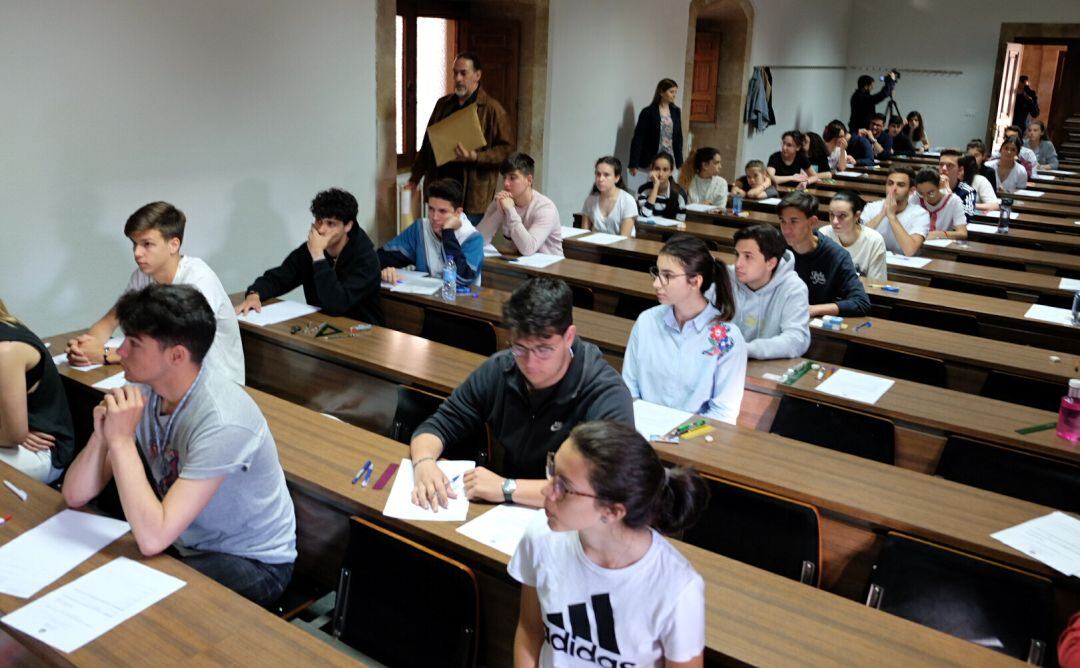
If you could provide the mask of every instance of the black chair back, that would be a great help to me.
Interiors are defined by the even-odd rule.
[[[841,365],[894,378],[902,378],[914,382],[941,387],[947,387],[947,373],[944,361],[938,358],[869,346],[849,341]]]
[[[980,392],[981,396],[1009,402],[1049,411],[1058,411],[1061,399],[1066,393],[1067,389],[1066,385],[1014,375],[999,371],[990,371]]]
[[[969,335],[978,335],[979,330],[977,321],[974,316],[964,314],[941,311],[902,304],[893,305],[889,318],[893,320]]]
[[[781,400],[769,431],[786,437],[888,464],[893,464],[895,457],[895,429],[893,424],[885,419],[837,407],[785,396]]]
[[[421,333],[421,337],[482,355],[489,356],[497,350],[497,336],[494,326],[488,321],[428,307],[425,312]]]
[[[438,410],[445,397],[413,387],[402,385],[397,388],[397,406],[388,437],[403,444],[409,444],[417,427]],[[491,447],[487,427],[465,435],[445,445],[441,457],[448,459],[462,459],[476,461],[478,465],[485,465],[489,460]]]
[[[659,303],[654,299],[646,299],[625,294],[619,294],[615,309],[614,315],[624,318],[634,320],[644,311],[657,305]]]

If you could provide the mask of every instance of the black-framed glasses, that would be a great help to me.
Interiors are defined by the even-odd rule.
[[[693,276],[695,274],[687,273],[682,273],[678,274],[660,270],[657,265],[649,266],[648,272],[654,279],[659,279],[661,285],[666,286],[672,278]]]
[[[567,494],[597,499],[603,499],[599,495],[592,494],[576,491],[568,488],[565,481],[555,473],[555,451],[547,452],[546,477],[551,484],[554,495],[556,501],[562,500]]]
[[[547,360],[556,352],[557,347],[545,344],[537,346],[533,348],[528,347],[517,344],[511,344],[510,349],[513,356],[517,358],[522,358],[530,355],[542,360]]]

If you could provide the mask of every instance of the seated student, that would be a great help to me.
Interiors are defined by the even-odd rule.
[[[690,203],[710,205],[722,209],[726,208],[729,189],[727,181],[718,174],[721,167],[721,156],[717,149],[710,147],[703,147],[695,150],[688,158],[688,163],[693,165],[693,172],[686,170],[680,171],[680,183],[688,194]]]
[[[803,135],[803,151],[809,161],[811,169],[816,173],[812,182],[831,179],[833,169],[830,163],[830,150],[826,145],[822,136],[814,132],[808,132]]]
[[[463,476],[465,490],[469,499],[493,502],[512,502],[539,507],[542,503],[543,472],[548,453],[556,449],[576,423],[597,419],[613,419],[634,425],[632,398],[618,373],[606,362],[596,345],[579,340],[572,322],[573,296],[569,286],[559,279],[537,277],[520,284],[503,307],[503,323],[510,333],[511,349],[497,352],[467,377],[434,414],[416,429],[409,448],[415,475],[412,503],[436,510],[456,495],[435,462],[446,445],[488,423],[504,451],[501,469],[494,471],[479,466]]]
[[[874,157],[878,160],[889,160],[892,156],[892,138],[890,134],[885,131],[886,117],[880,113],[875,113],[872,117],[868,128],[859,129],[859,135],[864,138],[869,142]]]
[[[633,195],[628,191],[623,177],[621,160],[613,156],[603,156],[596,162],[594,173],[594,186],[584,202],[581,213],[582,219],[582,227],[597,232],[622,235],[628,237],[634,236],[635,224],[638,213],[637,203]]]
[[[786,195],[777,207],[781,233],[794,254],[796,272],[808,288],[809,313],[812,318],[828,315],[851,316],[867,315],[870,310],[870,303],[850,255],[836,243],[815,230],[820,225],[817,215],[819,204],[815,196],[800,191],[792,191]]]
[[[735,322],[747,343],[748,356],[753,359],[765,359],[797,357],[805,353],[810,344],[808,289],[795,271],[795,259],[778,229],[770,225],[759,224],[737,229],[734,235],[735,247],[737,257],[735,266],[728,269],[735,279]]]
[[[842,121],[833,119],[825,128],[822,136],[828,157],[828,171],[833,173],[846,170],[857,163],[855,158],[848,153],[850,134]]]
[[[0,460],[39,481],[50,483],[60,476],[72,459],[74,452],[74,431],[65,391],[49,350],[37,336],[9,312],[0,299]]]
[[[993,170],[989,168],[982,162],[985,155],[985,147],[982,140],[975,139],[967,144],[965,156],[971,158],[973,165],[971,173],[970,184],[977,194],[976,203],[976,209],[980,211],[995,211],[999,209],[1000,201],[996,193],[996,177]]]
[[[1038,163],[1038,159],[1036,153],[1031,149],[1024,145],[1021,127],[1013,125],[1005,128],[1003,132],[1004,138],[1010,138],[1014,137],[1020,140],[1021,143],[1017,159],[1023,166],[1031,178],[1037,175]],[[1000,158],[1000,149],[991,156],[992,160]]]
[[[930,221],[927,212],[917,205],[911,205],[909,199],[914,186],[914,172],[909,166],[891,166],[886,179],[884,198],[866,205],[861,217],[863,224],[878,231],[884,239],[887,251],[908,256],[916,256],[928,234]]]
[[[417,220],[379,250],[377,254],[382,269],[381,278],[383,282],[396,283],[397,275],[395,268],[413,265],[417,271],[426,272],[431,276],[441,277],[447,258],[452,258],[457,271],[457,282],[460,287],[467,287],[479,281],[483,257],[483,237],[468,220],[463,211],[464,192],[457,181],[448,178],[435,181],[427,189],[428,217]]]
[[[944,192],[941,188],[941,173],[931,168],[923,168],[916,174],[915,191],[909,198],[911,204],[921,206],[928,214],[930,222],[927,239],[967,239],[967,219],[961,197],[951,192]]]
[[[913,156],[916,152],[916,148],[909,136],[903,133],[904,124],[904,120],[897,116],[892,116],[889,121],[888,133],[892,143],[892,154],[896,156]]]
[[[745,175],[737,178],[731,189],[731,194],[741,196],[749,199],[760,200],[779,197],[777,189],[766,171],[766,166],[761,160],[750,160],[745,167]]]
[[[943,194],[955,194],[960,200],[966,218],[970,219],[976,212],[978,194],[970,183],[976,169],[974,158],[963,154],[955,149],[943,149],[939,159],[939,187]]]
[[[1057,652],[1058,659],[1060,668],[1080,668],[1080,613],[1074,613],[1070,618],[1066,627],[1059,638]]]
[[[931,144],[926,133],[925,126],[922,115],[919,111],[910,111],[906,117],[906,123],[903,128],[903,134],[908,137],[917,152],[922,153],[930,149]]]
[[[689,201],[688,195],[672,176],[675,164],[670,154],[660,153],[652,161],[649,174],[649,180],[639,188],[637,199],[638,207],[643,217],[660,217],[678,220],[685,220],[685,209]]]
[[[741,332],[731,322],[735,314],[733,291],[726,268],[714,259],[703,240],[689,235],[677,234],[669,239],[660,250],[656,266],[650,268],[659,304],[641,313],[634,324],[625,352],[622,375],[632,397],[735,424],[738,417],[745,383],[747,353]],[[706,293],[715,295],[715,303],[711,302]]]
[[[1021,143],[1018,137],[1006,137],[1001,145],[999,158],[987,162],[987,167],[994,170],[998,185],[997,192],[1010,194],[1027,187],[1029,176],[1028,170],[1021,164],[1018,158]]]
[[[863,226],[860,219],[866,203],[855,191],[843,190],[834,194],[829,204],[829,225],[822,226],[817,230],[825,237],[836,242],[850,254],[856,271],[860,275],[873,280],[886,281],[887,277],[886,248],[884,240],[876,230]]]
[[[781,149],[770,156],[767,165],[767,170],[771,181],[777,186],[785,184],[794,187],[805,187],[813,182],[814,172],[807,157],[802,149],[802,136],[800,132],[791,129],[782,135]]]
[[[1026,133],[1025,147],[1033,151],[1036,156],[1037,168],[1055,170],[1059,168],[1059,161],[1055,146],[1049,139],[1045,138],[1046,130],[1045,124],[1040,120],[1033,120],[1029,123]]]
[[[383,325],[379,293],[380,283],[379,260],[372,242],[357,222],[358,204],[352,194],[340,189],[332,188],[315,195],[310,208],[314,221],[308,231],[307,240],[291,252],[281,265],[267,271],[247,289],[245,300],[235,308],[240,315],[252,310],[261,311],[262,301],[282,295],[302,285],[306,302],[321,309],[325,315],[344,316],[372,324]]]
[[[184,213],[167,202],[153,202],[142,207],[129,216],[123,232],[131,240],[136,268],[131,275],[125,291],[137,290],[151,284],[190,284],[202,293],[214,312],[218,328],[214,343],[207,355],[207,364],[218,367],[231,381],[241,384],[245,383],[245,363],[238,322],[230,298],[214,271],[202,259],[180,254],[186,221]],[[115,308],[111,308],[105,315],[91,326],[87,333],[67,342],[68,362],[75,366],[95,364],[113,364],[119,361],[117,351],[106,349],[106,343],[118,326]]]
[[[497,192],[478,226],[487,244],[501,230],[504,237],[510,239],[521,255],[542,253],[562,256],[561,226],[557,209],[552,200],[532,188],[535,164],[533,159],[525,153],[517,152],[507,157],[500,168],[503,179],[503,189]]]
[[[976,159],[978,170],[978,174],[982,176],[988,183],[992,191],[996,193],[997,185],[997,178],[994,170],[987,166],[985,162],[988,156],[987,150],[984,143],[981,139],[975,138],[968,142],[966,146],[966,153]],[[980,185],[977,180],[972,184],[981,194]]]
[[[69,468],[62,490],[67,504],[78,509],[93,500],[111,480],[115,481],[123,511],[141,552],[149,557],[174,546],[184,563],[262,606],[272,604],[288,585],[297,553],[294,509],[272,435],[261,412],[245,390],[202,362],[215,336],[214,316],[204,297],[192,286],[152,284],[138,291],[125,293],[116,304],[116,314],[126,337],[119,351],[127,381],[149,386],[128,385],[111,391],[94,410],[94,432]],[[144,473],[144,457],[151,476]]]
[[[708,502],[708,488],[692,470],[680,467],[666,470],[651,445],[630,426],[603,421],[578,425],[549,461],[543,494],[546,513],[530,523],[508,567],[509,574],[522,584],[519,617],[514,643],[515,666],[640,666],[699,667],[704,665],[705,633],[704,581],[689,562],[661,534],[683,531],[694,523]],[[588,607],[596,619],[597,636],[591,635]]]
[[[853,136],[849,134],[848,139],[847,154],[854,160],[855,164],[862,166],[872,166],[877,163],[872,142],[863,134],[858,134]],[[864,133],[868,132],[865,128],[859,132]]]

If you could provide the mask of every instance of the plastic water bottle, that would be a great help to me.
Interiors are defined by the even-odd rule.
[[[732,211],[733,215],[737,216],[741,214],[742,209],[743,199],[741,195],[736,194],[732,196]]]
[[[1080,290],[1077,290],[1073,299],[1071,312],[1072,324],[1076,326],[1080,326]]]
[[[1000,212],[999,223],[996,232],[1000,234],[1008,234],[1012,211],[1013,199],[1009,198],[1002,198],[1000,202]]]
[[[1080,441],[1080,379],[1070,379],[1067,394],[1062,398],[1059,413],[1059,418],[1056,433],[1061,438],[1072,442]]]
[[[443,282],[441,294],[443,301],[452,302],[456,302],[457,286],[457,271],[453,256],[447,256],[442,275]]]

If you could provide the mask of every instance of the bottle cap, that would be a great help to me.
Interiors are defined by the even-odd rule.
[[[1080,378],[1073,378],[1075,379],[1070,379],[1069,384],[1069,389],[1076,389],[1080,390]]]

